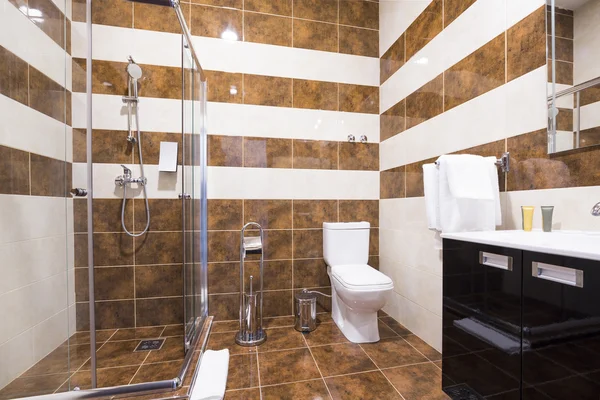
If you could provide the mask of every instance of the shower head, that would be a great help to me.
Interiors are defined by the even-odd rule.
[[[128,57],[129,63],[126,68],[126,70],[131,79],[135,80],[139,80],[142,76],[142,70],[140,66],[133,60],[131,56]]]

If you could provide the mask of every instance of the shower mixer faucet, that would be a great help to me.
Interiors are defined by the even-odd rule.
[[[591,212],[592,215],[597,217],[600,216],[600,202],[599,201],[593,208]]]
[[[126,185],[135,183],[144,186],[147,184],[147,178],[143,177],[137,178],[132,178],[132,172],[129,168],[124,165],[120,165],[123,167],[123,175],[119,175],[115,180],[115,184],[120,187],[122,187]]]

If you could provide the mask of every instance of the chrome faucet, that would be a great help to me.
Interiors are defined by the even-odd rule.
[[[120,187],[122,187],[126,185],[135,183],[144,186],[147,184],[147,179],[144,177],[136,178],[132,178],[132,172],[129,168],[124,165],[121,165],[123,169],[123,175],[119,175],[115,180],[115,184]]]
[[[600,202],[599,202],[592,208],[591,213],[594,216],[600,216]]]

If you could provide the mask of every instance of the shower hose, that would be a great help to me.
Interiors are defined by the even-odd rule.
[[[127,182],[123,186],[123,198],[121,210],[121,220],[123,229],[130,237],[139,237],[143,235],[148,231],[150,224],[150,214],[149,203],[146,186],[146,182],[141,183],[145,200],[146,218],[147,221],[144,230],[140,233],[136,234],[127,230],[125,223],[125,210],[127,199]],[[136,103],[135,110],[135,118],[137,134],[137,141],[132,144],[137,145],[140,163],[141,177],[143,179],[145,178],[142,147],[142,138],[139,126],[139,112]],[[132,106],[130,102],[128,106],[129,116],[129,121],[131,121]]]

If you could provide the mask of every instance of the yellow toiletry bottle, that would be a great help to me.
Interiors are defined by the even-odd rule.
[[[535,207],[531,206],[521,206],[522,210],[523,230],[527,232],[528,232],[532,231],[533,219],[533,218]]]

